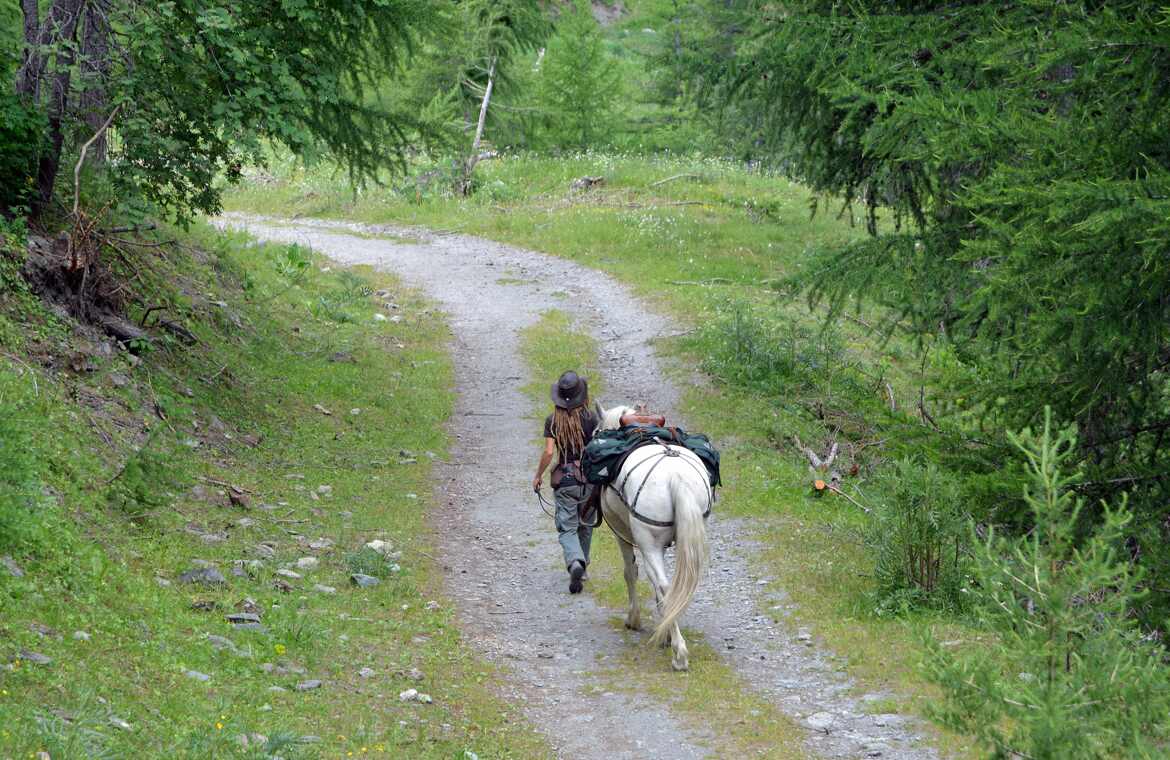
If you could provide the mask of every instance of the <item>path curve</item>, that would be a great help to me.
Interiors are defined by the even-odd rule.
[[[443,506],[435,519],[448,571],[448,591],[456,603],[459,623],[471,643],[491,660],[505,665],[513,677],[499,690],[525,707],[527,718],[547,735],[560,758],[698,758],[719,756],[711,729],[681,721],[666,706],[647,697],[607,691],[590,672],[616,663],[626,640],[609,622],[615,611],[598,606],[589,594],[569,596],[554,531],[528,495],[540,421],[531,415],[531,402],[520,390],[530,375],[518,351],[519,332],[553,307],[574,313],[580,327],[598,336],[609,401],[647,399],[677,420],[678,392],[661,371],[651,341],[672,333],[672,324],[647,309],[613,278],[563,259],[468,236],[434,234],[415,228],[315,220],[284,220],[232,214],[217,221],[218,225],[242,228],[261,239],[305,244],[346,265],[365,264],[392,271],[436,300],[449,315],[458,397],[451,427],[454,439],[449,466],[438,468]],[[807,756],[857,758],[878,756],[930,760],[938,755],[920,742],[913,722],[904,716],[868,714],[861,699],[820,650],[778,621],[788,610],[784,598],[768,593],[748,565],[754,551],[749,524],[717,516],[709,524],[713,558],[711,570],[683,621],[687,628],[700,631],[746,682],[807,729]]]

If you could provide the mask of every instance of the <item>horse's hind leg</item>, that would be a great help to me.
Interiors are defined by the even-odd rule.
[[[655,547],[651,552],[643,551],[647,574],[655,590],[658,612],[661,619],[662,611],[662,604],[669,589],[669,579],[666,572],[664,557],[661,548]],[[672,668],[678,671],[685,671],[689,668],[688,649],[679,627],[675,622],[670,631],[669,640],[665,643],[673,648]]]
[[[619,537],[617,542],[621,550],[624,564],[624,576],[627,586],[629,598],[629,609],[625,623],[626,628],[633,630],[641,630],[640,611],[637,590],[638,571],[635,557],[634,548]]]

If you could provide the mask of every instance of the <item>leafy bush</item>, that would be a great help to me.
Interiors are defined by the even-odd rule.
[[[832,330],[813,330],[792,321],[769,319],[742,305],[732,305],[727,313],[706,325],[700,336],[705,353],[704,369],[745,387],[776,396],[790,395],[794,389],[806,391],[819,387],[839,375],[850,375],[851,366],[838,335]]]
[[[342,270],[338,276],[340,287],[319,296],[317,300],[309,304],[309,309],[315,317],[339,323],[351,323],[357,319],[349,309],[367,301],[374,291],[363,277],[347,270]]]
[[[44,137],[46,125],[42,114],[25,106],[17,96],[0,93],[0,214],[10,214],[12,209],[22,206],[34,187],[38,158]]]
[[[362,548],[346,555],[345,559],[347,567],[350,573],[367,575],[379,578],[386,578],[397,572],[397,566],[392,559],[369,547],[363,546]]]
[[[877,503],[869,540],[876,554],[875,575],[878,587],[879,611],[888,610],[898,612],[907,608],[920,606],[958,608],[965,604],[965,586],[967,582],[968,520],[962,506],[961,494],[953,476],[931,463],[923,464],[910,460],[902,460],[882,479],[887,497]]]
[[[1142,636],[1132,610],[1145,594],[1141,571],[1121,552],[1131,516],[1123,500],[1119,508],[1104,507],[1096,529],[1082,538],[1078,532],[1085,502],[1075,494],[1082,473],[1069,467],[1076,458],[1076,437],[1071,429],[1056,433],[1047,412],[1043,430],[1037,435],[1027,431],[1012,440],[1027,460],[1032,483],[1025,494],[1033,513],[1034,529],[1027,537],[1003,538],[993,533],[979,546],[973,566],[981,597],[977,619],[992,636],[993,646],[967,647],[956,652],[930,639],[925,673],[943,689],[943,700],[933,707],[933,717],[944,726],[979,739],[995,758],[1019,757],[1085,760],[1163,756],[1170,725],[1170,672],[1163,661],[1164,651]]]

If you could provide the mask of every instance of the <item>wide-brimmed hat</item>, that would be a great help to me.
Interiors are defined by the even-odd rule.
[[[574,371],[567,371],[561,375],[557,382],[551,385],[551,398],[555,406],[566,409],[573,409],[586,403],[588,396],[588,390],[585,378],[578,376]]]

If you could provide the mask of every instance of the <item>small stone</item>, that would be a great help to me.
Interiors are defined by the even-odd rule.
[[[293,579],[294,580],[300,579],[304,576],[296,572],[286,568],[281,568],[276,571],[276,574],[285,578]]]
[[[357,416],[361,414],[362,410],[359,408],[354,408],[350,410],[350,415],[355,416]]]
[[[178,579],[181,583],[191,584],[196,583],[206,585],[219,585],[226,584],[226,579],[219,570],[213,567],[203,567],[189,570],[180,575]]]
[[[429,704],[433,703],[433,698],[428,694],[419,694],[418,699],[419,702],[425,704]]]
[[[308,546],[310,549],[319,551],[327,549],[333,546],[333,540],[322,537],[309,542]]]
[[[0,558],[0,566],[2,566],[14,577],[19,578],[24,576],[24,572],[11,556],[6,555]]]
[[[242,509],[248,509],[250,506],[250,500],[246,493],[234,487],[228,489],[228,496],[229,500],[232,505]]]
[[[236,737],[237,742],[242,748],[256,747],[261,749],[268,743],[268,737],[262,734],[256,733],[250,734],[241,734]]]
[[[420,693],[415,689],[411,688],[400,692],[399,697],[400,701],[409,702],[417,701]]]
[[[192,670],[186,670],[183,675],[198,681],[205,682],[210,681],[211,677],[207,674]]]
[[[262,557],[270,559],[276,557],[276,551],[274,547],[267,543],[261,543],[253,546],[253,552]]]
[[[260,623],[260,617],[258,614],[250,612],[238,612],[225,615],[227,621],[234,624],[253,623]]]
[[[257,522],[253,519],[248,517],[244,517],[237,520],[236,524],[239,528],[243,528],[245,529],[253,527]]]
[[[862,744],[862,750],[866,757],[881,757],[888,749],[887,745],[879,741],[874,741],[870,740]]]
[[[821,731],[828,733],[830,728],[835,721],[835,716],[827,712],[817,712],[806,718],[806,723],[815,730]]]
[[[320,593],[328,594],[332,594],[336,593],[337,588],[322,584],[315,584],[313,587],[313,591],[314,590]]]
[[[21,649],[17,658],[37,665],[46,666],[52,664],[52,658],[40,653],[34,651]]]
[[[59,638],[60,634],[54,629],[49,626],[36,622],[29,623],[30,630],[45,638]]]
[[[316,491],[319,495],[326,496],[332,495],[333,490],[332,486],[323,484],[319,485]]]
[[[225,637],[212,634],[208,634],[207,639],[208,641],[215,650],[226,650],[235,653],[239,653],[235,643]]]
[[[217,607],[217,603],[213,600],[195,600],[190,605],[190,610],[206,612],[212,611]]]
[[[247,622],[234,625],[235,630],[244,631],[250,631],[264,634],[268,634],[268,629],[263,624],[255,622]]]
[[[212,533],[202,534],[200,537],[203,542],[210,545],[222,543],[228,540],[228,535],[223,532]]]
[[[310,571],[316,569],[319,564],[318,558],[309,556],[300,558],[296,561],[296,566],[299,570]]]
[[[130,380],[126,375],[119,373],[110,373],[109,378],[112,385],[117,388],[123,388],[130,384]]]
[[[248,613],[259,615],[263,614],[263,609],[252,597],[245,597],[237,602],[234,607],[237,612]]]
[[[313,409],[326,416],[331,416],[332,412],[330,411],[322,405],[318,403],[319,404],[314,404]]]
[[[365,547],[380,554],[385,555],[392,551],[392,545],[385,541],[378,539],[365,543]]]
[[[368,678],[372,677],[376,674],[374,670],[368,667],[364,667],[359,670],[358,674],[362,678]]]
[[[306,691],[318,689],[322,686],[322,681],[315,679],[311,679],[297,683],[296,688],[297,691]]]
[[[268,688],[268,691],[274,693],[287,693],[287,689],[283,687],[274,685]]]
[[[83,641],[91,641],[91,635],[87,631],[79,630],[74,632],[72,636],[74,640]]]
[[[109,720],[110,725],[121,730],[129,731],[132,730],[132,726],[125,720],[117,716],[111,716]]]
[[[379,578],[361,573],[355,573],[350,576],[351,582],[358,587],[365,588],[377,585],[382,581]]]
[[[312,744],[321,743],[322,741],[321,737],[314,735],[302,735],[297,741],[302,744]]]
[[[440,604],[434,600],[430,600],[426,605],[426,609],[431,611],[435,611],[441,609]]]
[[[155,577],[155,581],[159,586],[164,588],[169,587],[172,585],[170,580],[162,577]]]
[[[423,672],[416,668],[412,668],[411,670],[406,673],[406,677],[414,681],[419,681],[423,680],[425,676],[424,676]]]

